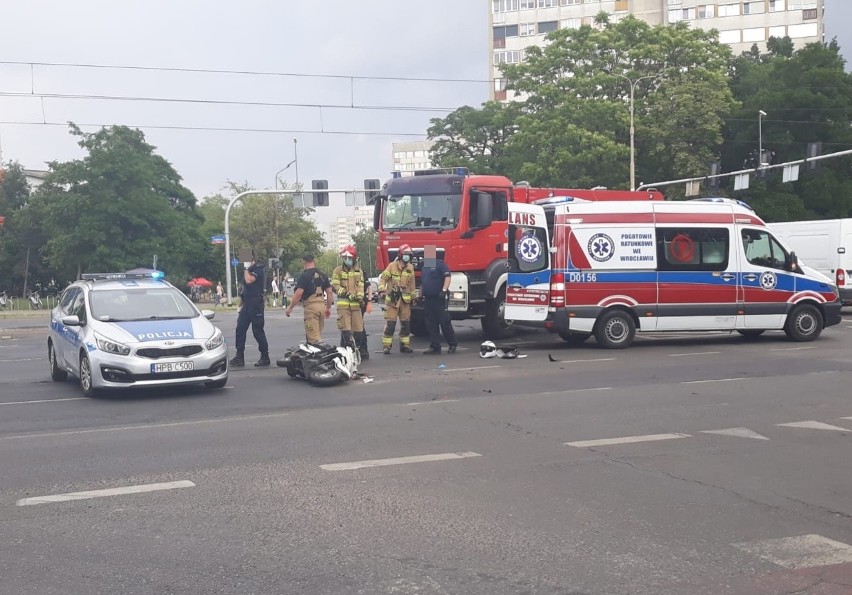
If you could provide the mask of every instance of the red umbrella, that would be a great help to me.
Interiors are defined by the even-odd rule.
[[[189,286],[212,287],[213,283],[205,278],[199,277],[190,280],[187,284]]]

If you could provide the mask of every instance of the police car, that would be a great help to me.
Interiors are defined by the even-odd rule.
[[[227,349],[222,332],[210,322],[214,315],[213,311],[201,311],[179,290],[162,278],[162,272],[149,273],[124,273],[88,274],[65,289],[56,308],[52,310],[47,346],[51,377],[55,381],[63,381],[70,374],[78,378],[84,395],[91,396],[104,389],[113,389],[202,383],[211,388],[224,388],[228,378]]]

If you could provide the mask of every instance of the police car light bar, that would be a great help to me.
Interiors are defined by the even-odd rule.
[[[83,280],[110,280],[133,279],[160,279],[164,277],[164,273],[161,271],[153,271],[148,273],[98,273],[84,274],[81,276]]]

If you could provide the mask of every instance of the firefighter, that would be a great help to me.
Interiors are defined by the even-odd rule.
[[[415,295],[415,283],[414,268],[412,262],[413,252],[409,244],[403,244],[399,249],[397,259],[390,263],[386,269],[381,273],[378,289],[380,293],[384,293],[386,306],[385,315],[386,323],[382,339],[383,349],[383,354],[390,354],[397,317],[400,322],[399,340],[401,353],[413,353],[410,344],[410,329],[411,305]]]
[[[337,297],[336,305],[338,317],[337,322],[338,328],[341,332],[341,347],[358,345],[362,359],[369,359],[369,351],[365,348],[363,318],[361,308],[365,301],[365,284],[364,275],[357,263],[357,247],[348,244],[341,250],[340,254],[343,264],[335,268],[332,274],[331,285],[334,293]]]

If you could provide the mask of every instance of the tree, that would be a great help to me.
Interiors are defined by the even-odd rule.
[[[351,237],[356,247],[359,255],[361,268],[366,278],[376,277],[382,271],[378,271],[378,266],[376,258],[376,249],[378,245],[378,232],[370,226],[361,226],[356,234]]]
[[[29,216],[28,209],[30,193],[30,188],[22,167],[18,162],[7,163],[5,170],[0,163],[0,217],[4,217],[4,223],[0,228],[0,279],[4,280],[0,289],[8,291],[25,292],[28,280],[33,276],[38,279],[48,276],[39,257],[38,250],[44,240],[44,235],[40,222]]]

